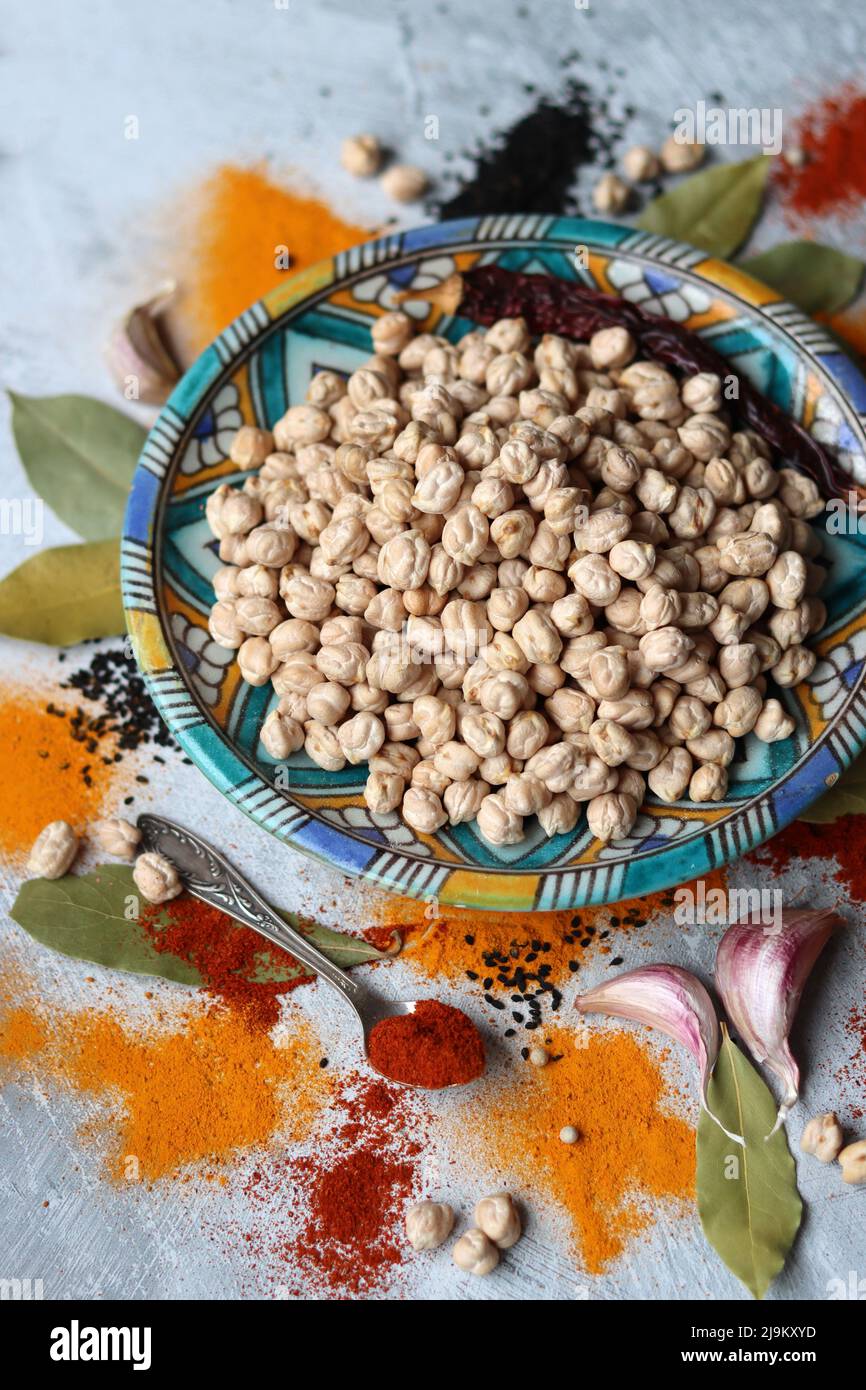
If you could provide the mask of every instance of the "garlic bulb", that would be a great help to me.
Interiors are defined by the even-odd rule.
[[[583,1013],[598,1012],[635,1020],[656,1028],[685,1046],[697,1060],[701,1070],[701,1104],[731,1139],[743,1144],[742,1136],[729,1133],[710,1109],[707,1102],[707,1085],[720,1049],[720,1030],[714,1005],[705,987],[691,972],[673,965],[655,964],[621,974],[577,998],[574,1005]]]
[[[775,1133],[799,1096],[799,1069],[789,1047],[789,1036],[803,990],[815,962],[834,928],[843,921],[833,910],[783,910],[780,924],[742,922],[731,925],[721,939],[716,960],[716,985],[732,1025],[757,1062],[765,1064],[781,1082],[784,1089],[775,1124],[771,1133]]]

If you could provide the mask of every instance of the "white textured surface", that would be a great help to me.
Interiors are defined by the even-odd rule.
[[[677,7],[593,0],[585,12],[566,0],[527,4],[324,3],[179,5],[168,0],[89,0],[84,7],[48,0],[8,12],[4,27],[5,69],[0,91],[5,136],[0,171],[4,216],[0,337],[6,385],[35,394],[75,390],[113,398],[99,352],[107,326],[120,308],[150,287],[167,228],[158,209],[219,160],[268,157],[311,174],[356,220],[376,224],[392,213],[375,186],[355,183],[337,167],[339,139],[366,127],[436,175],[469,169],[459,153],[534,105],[523,84],[555,94],[570,73],[600,85],[599,59],[623,69],[612,104],[636,106],[628,137],[658,143],[677,109],[720,90],[726,104],[782,107],[787,118],[812,96],[856,72],[866,19],[853,5],[797,2],[771,10],[740,0]],[[2,1125],[2,1277],[43,1278],[47,1297],[175,1298],[261,1296],[274,1288],[240,1247],[213,1237],[246,1217],[243,1197],[213,1187],[118,1191],[101,1182],[98,1156],[75,1140],[87,1107],[16,1088],[0,1106]],[[401,1292],[448,1298],[724,1298],[745,1296],[703,1242],[696,1220],[665,1217],[604,1277],[587,1281],[568,1259],[556,1215],[538,1204],[529,1234],[491,1281],[459,1279],[445,1258],[411,1263]],[[372,906],[365,891],[267,841],[194,772],[170,759],[167,768],[149,768],[153,806],[208,833],[282,903],[299,892],[299,904],[335,923],[364,921]],[[863,1192],[842,1187],[836,1171],[806,1161],[799,1169],[808,1215],[793,1257],[770,1296],[824,1298],[828,1280],[864,1271]],[[862,938],[852,932],[831,947],[798,1028],[798,1049],[807,1059],[804,1106],[789,1127],[796,1143],[802,1116],[839,1102],[832,1071],[848,1056],[841,1019],[862,996]],[[647,959],[675,959],[710,974],[714,943],[705,930],[687,933],[661,921],[645,937]],[[307,989],[294,1002],[312,1011],[335,1066],[353,1054],[324,989]],[[24,949],[70,1004],[81,998],[81,968],[25,942]],[[0,441],[0,496],[28,495],[4,419]],[[483,1184],[483,1173],[467,1172],[447,1193],[466,1212]],[[59,671],[52,655],[27,651],[27,671],[50,681]],[[24,556],[20,538],[0,536],[0,572]],[[821,233],[866,249],[864,223]],[[396,993],[412,992],[408,968],[399,964],[381,979]],[[0,648],[4,669],[20,669],[23,649],[6,641]],[[128,1008],[142,1004],[146,983],[130,979],[123,988]],[[772,244],[782,227],[771,215],[762,226],[755,245]],[[73,538],[49,515],[46,544]],[[424,140],[425,116],[440,117],[440,141]],[[133,114],[140,120],[140,140],[124,140],[124,119]],[[805,888],[815,905],[831,900],[829,889]],[[583,57],[566,70],[560,58],[574,49]]]

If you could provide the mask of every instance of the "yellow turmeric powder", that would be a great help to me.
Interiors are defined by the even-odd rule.
[[[154,1180],[169,1176],[190,1164],[223,1162],[240,1150],[266,1145],[276,1134],[295,1141],[308,1136],[330,1093],[330,1081],[318,1066],[321,1051],[311,1025],[298,1019],[286,1043],[276,1046],[267,1033],[251,1031],[237,1013],[219,1008],[187,1008],[167,1021],[138,1025],[135,1029],[114,1010],[47,1010],[20,969],[4,970],[5,982],[15,1000],[0,1001],[0,1059],[4,1077],[29,1075],[44,1084],[65,1085],[103,1101],[105,1107],[84,1127],[83,1135],[109,1144],[108,1174],[114,1181]]]
[[[551,1056],[561,1056],[540,1069],[527,1064],[508,1082],[488,1093],[482,1106],[476,1096],[465,1118],[469,1132],[475,1131],[479,1157],[492,1161],[499,1182],[524,1182],[530,1192],[545,1187],[551,1198],[566,1210],[585,1270],[597,1275],[623,1251],[629,1239],[647,1227],[653,1218],[646,1199],[689,1199],[694,1192],[695,1136],[690,1126],[666,1107],[675,1091],[665,1082],[658,1060],[633,1032],[586,1026],[576,1035],[562,1030],[546,1033]],[[565,1126],[574,1126],[580,1135],[575,1145],[564,1143],[559,1136]]]
[[[184,294],[178,307],[179,337],[189,340],[190,350],[200,350],[251,304],[292,274],[368,238],[370,232],[343,219],[313,195],[282,186],[273,181],[264,164],[248,168],[227,164],[218,167],[192,196],[194,224],[191,234],[189,264],[179,268]]]
[[[110,733],[101,734],[98,739],[83,728],[75,708],[55,697],[53,701],[12,686],[0,686],[0,853],[15,860],[28,852],[41,829],[52,820],[65,819],[82,832],[117,793],[119,784],[131,780],[128,770],[114,761],[116,738]]]

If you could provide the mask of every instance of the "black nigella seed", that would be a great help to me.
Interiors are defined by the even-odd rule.
[[[328,1058],[320,1058],[319,1066],[323,1069],[327,1067],[329,1063]]]
[[[471,970],[466,970],[466,977],[472,981],[476,981],[479,979],[479,975],[475,972]]]
[[[469,933],[464,936],[464,940],[467,945],[472,946],[475,944],[475,937]]]
[[[512,1017],[516,1022],[520,1023],[524,1023],[524,1016],[520,1011],[512,1010]]]
[[[617,966],[623,964],[623,956],[617,956],[612,959],[609,963],[609,967]]]
[[[486,1002],[496,1009],[499,1010],[504,1010],[505,1005],[502,1001],[494,999],[493,997],[486,993],[484,996]]]
[[[571,973],[575,973],[580,969],[580,965],[578,961],[574,960],[570,960],[568,963],[568,967]]]
[[[513,1028],[510,1027],[504,1031],[504,1037],[511,1037],[515,1036],[516,1032],[517,1031]]]

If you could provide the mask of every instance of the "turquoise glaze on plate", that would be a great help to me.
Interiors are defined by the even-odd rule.
[[[628,840],[604,846],[590,835],[583,816],[572,834],[547,839],[532,817],[523,844],[499,849],[485,843],[470,823],[419,836],[395,813],[375,817],[362,801],[366,766],[326,774],[301,753],[278,767],[258,745],[260,724],[277,699],[270,688],[252,688],[240,679],[233,654],[213,643],[206,628],[218,555],[203,516],[206,497],[219,483],[243,479],[227,457],[231,438],[242,422],[271,427],[291,403],[302,401],[311,375],[324,367],[348,374],[372,351],[370,325],[407,288],[421,289],[480,262],[574,279],[624,297],[699,333],[813,434],[858,478],[866,479],[866,383],[820,327],[754,279],[692,248],[614,224],[534,215],[475,219],[425,227],[363,244],[296,276],[248,310],[208,348],[177,386],[146,442],[133,484],[123,540],[122,577],[127,620],[139,664],[163,718],[192,760],[229,799],[276,838],[393,891],[444,903],[503,910],[560,909],[633,897],[679,883],[740,857],[795,817],[827,788],[866,743],[864,542],[858,537],[826,537],[828,624],[815,643],[820,661],[808,681],[782,696],[798,722],[792,739],[767,746],[751,736],[739,742],[726,801],[710,805],[646,803]],[[415,302],[407,306],[423,328],[456,340],[473,325]],[[588,250],[587,267],[576,268],[575,247]]]

